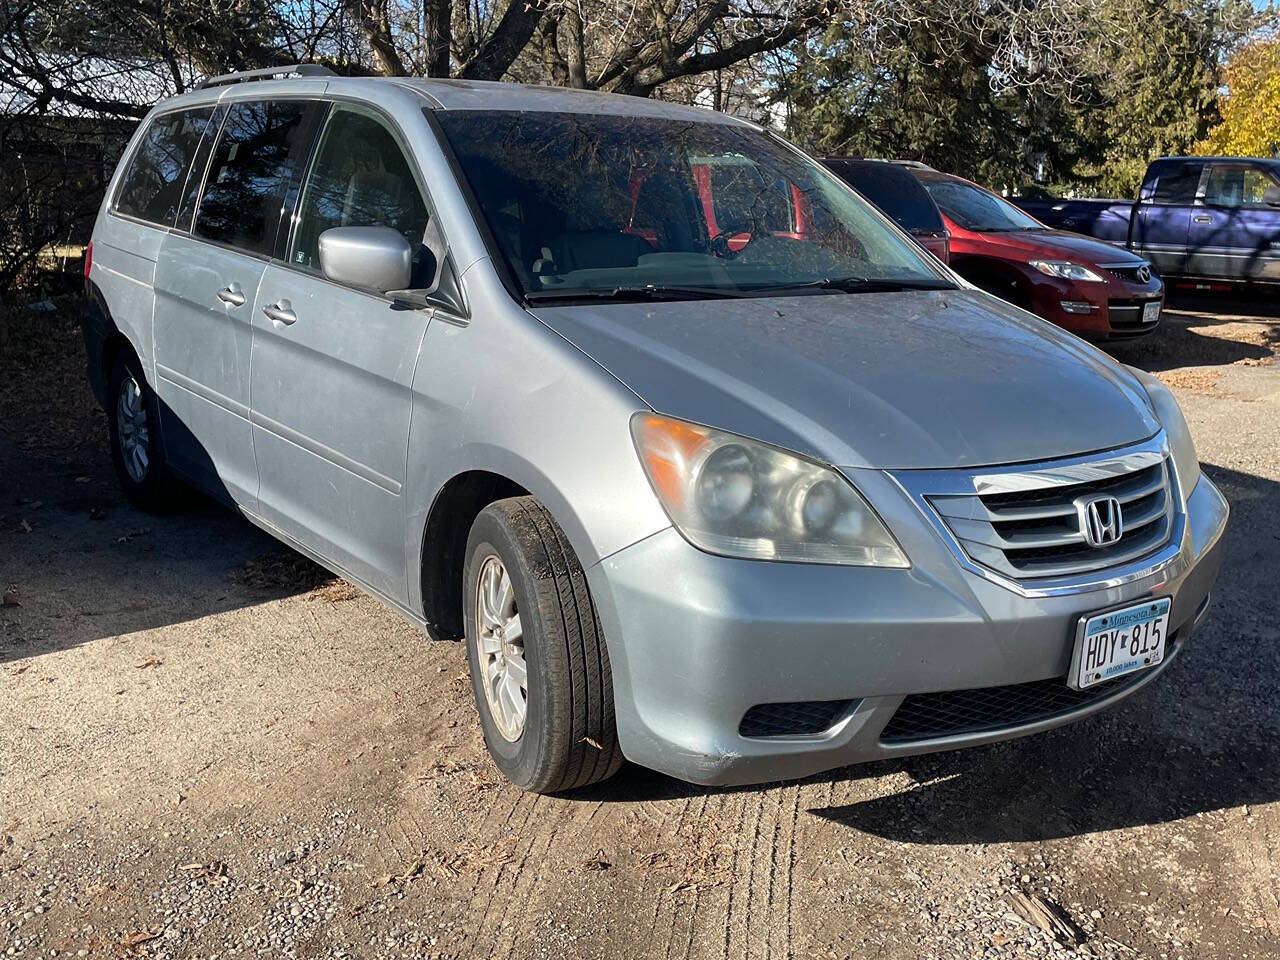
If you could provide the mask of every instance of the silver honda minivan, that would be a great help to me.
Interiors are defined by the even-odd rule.
[[[141,125],[112,180],[87,256],[89,374],[109,419],[112,455],[125,493],[143,508],[162,509],[179,481],[219,497],[287,544],[362,587],[439,639],[464,640],[484,739],[500,771],[524,789],[558,792],[608,778],[625,759],[701,784],[738,784],[798,777],[850,763],[990,742],[1055,727],[1118,703],[1168,669],[1207,612],[1228,505],[1199,467],[1184,418],[1167,388],[1055,327],[967,285],[818,163],[766,130],[726,115],[644,99],[500,83],[340,78],[307,66],[269,76],[233,74],[159,105]]]

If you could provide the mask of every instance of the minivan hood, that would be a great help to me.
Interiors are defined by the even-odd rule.
[[[656,411],[761,440],[840,466],[889,469],[965,467],[1050,459],[1115,447],[1147,439],[1160,429],[1141,385],[1127,370],[1082,341],[985,293],[959,290],[534,307],[531,313],[617,377]]]

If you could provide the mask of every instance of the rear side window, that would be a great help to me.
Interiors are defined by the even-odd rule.
[[[1159,173],[1152,200],[1157,203],[1180,204],[1190,204],[1194,203],[1202,168],[1201,164],[1183,164],[1167,168]]]
[[[369,114],[350,108],[337,108],[326,125],[303,193],[299,213],[299,222],[289,260],[297,266],[319,269],[319,237],[327,229],[345,226],[389,226],[404,236],[418,257],[421,253],[428,214],[424,199],[402,147],[386,124]]]
[[[1206,204],[1232,207],[1243,206],[1262,206],[1265,192],[1276,186],[1276,181],[1266,172],[1253,166],[1234,164],[1215,164],[1210,165],[1203,200]]]
[[[114,209],[119,213],[163,226],[172,226],[176,219],[193,159],[212,119],[214,108],[210,107],[165,114],[154,119],[144,134],[122,179]]]
[[[915,176],[905,169],[885,163],[865,162],[833,161],[828,164],[833,171],[908,232],[942,232],[943,226],[940,213],[924,187]]]
[[[197,212],[194,231],[197,236],[255,253],[264,253],[273,245],[285,194],[293,163],[305,145],[300,143],[307,103],[296,100],[233,102],[225,121],[210,165],[206,186]]]

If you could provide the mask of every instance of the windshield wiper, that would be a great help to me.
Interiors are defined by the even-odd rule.
[[[811,289],[834,290],[853,293],[876,292],[896,292],[908,290],[935,290],[954,289],[954,285],[942,281],[871,278],[857,276],[825,278],[799,283],[782,285],[771,287],[756,288],[756,292],[769,292],[799,289]]]
[[[547,289],[525,293],[525,299],[531,301],[589,299],[634,300],[678,300],[734,298],[744,296],[743,292],[719,288],[646,284],[642,285],[623,285],[610,288],[557,290]]]

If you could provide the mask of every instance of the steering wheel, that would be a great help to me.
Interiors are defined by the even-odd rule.
[[[730,246],[730,239],[742,234],[749,234],[751,238],[743,245],[743,249],[755,239],[756,225],[753,220],[740,223],[736,223],[719,231],[710,239],[709,246],[713,255],[725,259],[734,259],[742,250],[734,251]]]

